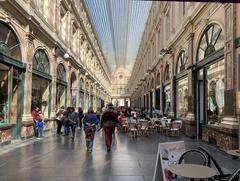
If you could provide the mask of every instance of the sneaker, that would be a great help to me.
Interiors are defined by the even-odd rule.
[[[107,148],[107,152],[110,152],[112,150],[109,148]]]

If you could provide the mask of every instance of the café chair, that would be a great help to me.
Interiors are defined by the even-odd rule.
[[[206,153],[207,159],[207,166],[212,167],[213,165],[216,169],[218,173],[217,175],[212,178],[208,179],[210,180],[214,181],[212,180],[226,181],[231,174],[227,174],[223,172],[223,171],[218,163],[214,158],[206,149],[202,147],[198,147],[198,150],[202,151],[205,155]]]
[[[240,181],[240,168],[239,168],[235,170],[231,176],[230,174],[230,177],[226,180],[229,181]]]
[[[184,163],[193,164],[197,164],[207,166],[207,158],[205,154],[201,151],[196,149],[193,149],[189,150],[185,152],[181,155],[179,159],[178,164],[182,164],[184,161]]]
[[[180,136],[180,132],[182,125],[182,121],[180,120],[175,120],[177,121],[173,121],[171,125],[171,127],[169,133],[170,136]]]
[[[196,149],[192,149],[190,150],[189,150],[183,153],[180,157],[178,163],[179,164],[185,163],[186,164],[196,164],[200,165],[207,166],[207,158],[205,154],[201,151]],[[175,175],[175,180],[177,177],[177,175]]]
[[[136,123],[129,123],[128,126],[128,135],[135,138],[136,136],[137,138],[138,132],[138,131]]]

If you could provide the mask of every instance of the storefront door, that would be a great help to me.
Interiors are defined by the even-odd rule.
[[[204,73],[204,69],[200,69],[197,73],[197,100],[198,98],[197,105],[197,138],[200,139],[202,138],[202,127],[204,123],[205,118],[204,117],[204,93],[205,95],[204,86],[204,81],[203,77]]]

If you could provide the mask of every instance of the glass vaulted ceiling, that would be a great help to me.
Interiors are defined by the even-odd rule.
[[[142,35],[151,5],[151,1],[124,0],[84,0],[85,5],[99,40],[104,54],[106,58],[108,65],[112,71],[121,66],[131,70],[133,66],[137,53]]]

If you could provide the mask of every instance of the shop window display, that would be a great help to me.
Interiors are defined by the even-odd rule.
[[[64,67],[63,64],[60,63],[57,68],[57,83],[56,98],[56,102],[57,108],[61,107],[62,106],[66,107],[66,85],[63,84],[63,82],[66,83],[66,72]]]
[[[82,78],[80,80],[80,106],[84,111],[84,82]]]
[[[184,78],[181,78],[177,80],[176,85],[176,97],[177,95],[176,103],[176,107],[177,117],[184,118],[187,116],[188,110],[188,77],[185,76]],[[185,71],[186,70],[187,56],[186,52],[183,49],[178,56],[176,73],[179,74]]]
[[[33,74],[32,81],[32,108],[36,106],[39,107],[42,112],[44,117],[48,117],[49,115],[49,96],[49,81],[45,79],[40,78],[34,75]]]
[[[177,80],[177,90],[176,88],[177,92],[177,117],[183,118],[187,116],[188,110],[188,79],[187,77],[182,79],[181,78],[178,82]]]
[[[8,107],[9,89],[8,82],[9,78],[8,75],[9,71],[9,67],[3,64],[0,64],[0,124],[4,124],[8,123]]]
[[[65,101],[66,103],[65,99],[66,95],[65,97],[66,91],[66,86],[60,85],[62,84],[57,84],[57,89],[56,104],[58,109],[59,107],[64,106],[65,108]]]
[[[169,112],[170,108],[171,104],[170,106],[171,100],[171,95],[170,97],[171,91],[170,85],[166,85],[164,88],[164,113],[167,114]]]
[[[47,56],[44,50],[40,49],[35,52],[32,62],[33,64],[32,89],[32,110],[35,106],[39,107],[42,112],[44,117],[46,118],[50,116],[50,94],[49,96],[50,91],[49,87],[50,83],[50,80],[47,78],[45,78],[45,75],[50,74],[50,70],[49,61]]]
[[[224,106],[224,92],[225,88],[224,81],[224,76],[225,70],[224,63],[224,59],[220,61],[211,65],[207,68],[207,90],[208,88],[207,95],[207,112],[208,124],[213,124],[219,122],[220,122],[221,118],[223,114]]]

